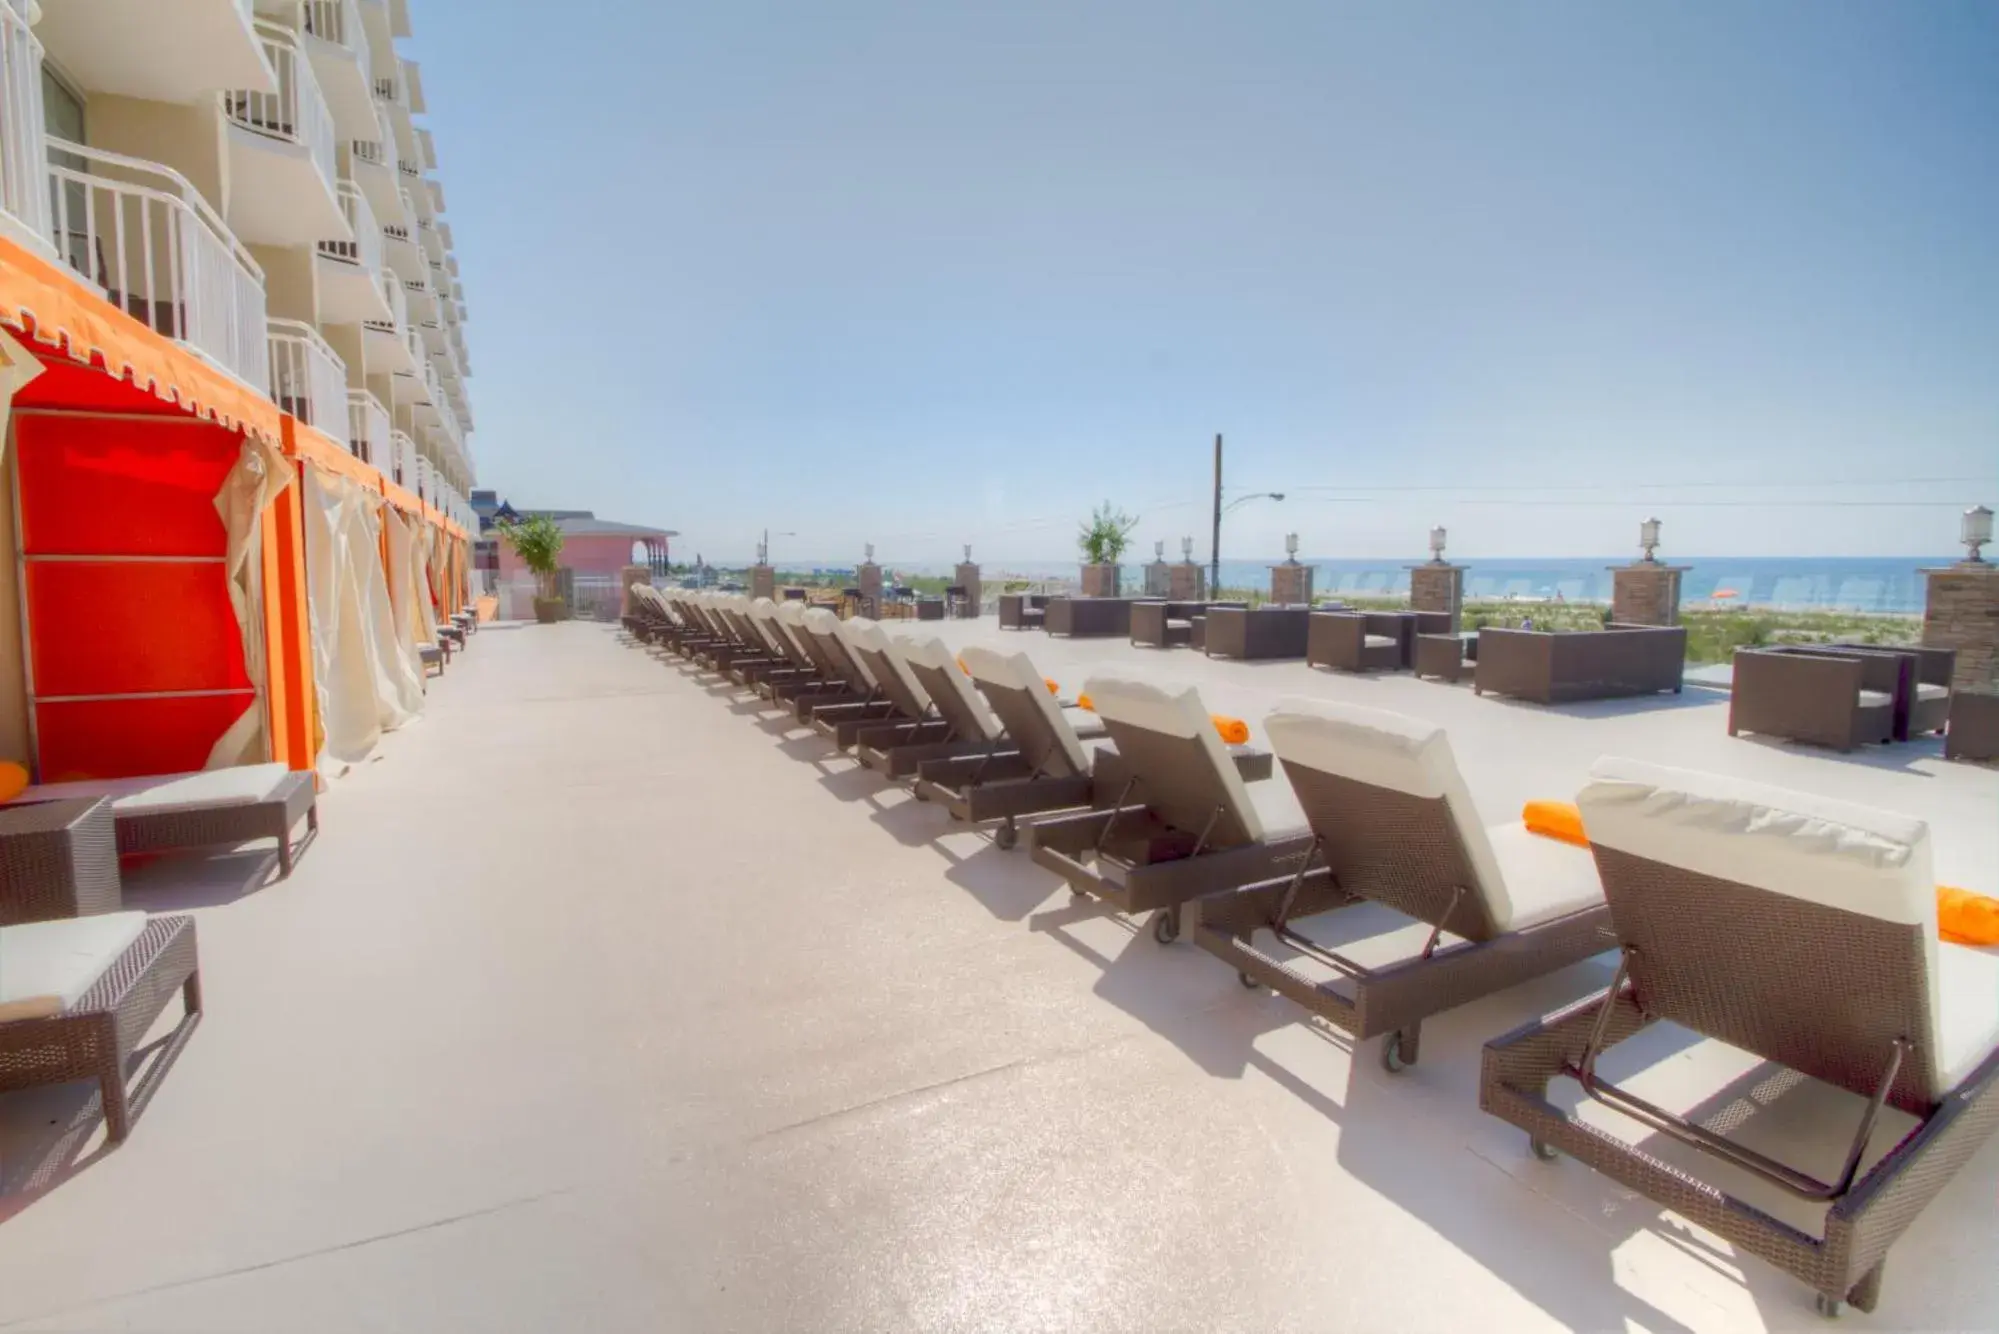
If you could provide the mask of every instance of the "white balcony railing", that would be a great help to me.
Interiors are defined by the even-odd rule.
[[[355,238],[351,241],[320,241],[317,248],[320,254],[352,264],[356,264],[370,272],[383,272],[382,231],[365,196],[351,180],[339,183],[339,199],[342,211]]]
[[[372,86],[373,82],[370,43],[355,0],[304,0],[303,17],[305,31],[321,39],[343,47],[355,53],[364,82]]]
[[[353,453],[364,462],[387,461],[392,448],[392,422],[388,412],[374,395],[364,390],[350,389],[348,393],[349,444]]]
[[[400,430],[394,430],[391,434],[390,466],[384,469],[389,472],[393,481],[398,485],[409,486],[414,478],[415,463],[418,453],[415,443],[408,434]],[[377,461],[378,468],[383,467],[382,462]]]
[[[0,206],[29,232],[45,239],[49,236],[48,195],[45,181],[44,110],[41,67],[44,54],[25,17],[8,0],[0,0],[0,86],[0,181]]]
[[[271,396],[281,409],[303,422],[338,440],[348,417],[348,395],[345,363],[311,326],[298,321],[271,319],[268,326]]]
[[[278,91],[274,93],[240,90],[224,94],[228,117],[249,130],[304,147],[331,189],[337,183],[336,140],[333,118],[308,61],[301,56],[295,35],[280,25],[259,18],[255,26],[266,57],[277,76]]]
[[[374,331],[398,335],[408,324],[407,306],[401,283],[392,273],[382,270],[377,275],[392,314],[389,321],[371,320],[364,321],[364,327]]]
[[[269,388],[264,342],[266,295],[262,269],[190,182],[165,166],[50,138],[44,189],[51,222],[49,235],[61,259],[120,308],[167,337],[176,339],[263,393]]]

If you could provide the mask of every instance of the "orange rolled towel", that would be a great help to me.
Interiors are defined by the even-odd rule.
[[[1936,889],[1940,935],[1943,940],[1966,945],[1985,946],[1999,944],[1999,899],[1982,896],[1960,888],[1940,886]]]
[[[1059,685],[1055,680],[1048,678],[1044,678],[1044,684],[1048,692],[1052,695],[1060,695]]]
[[[1076,707],[1083,710],[1095,712],[1093,700],[1086,692],[1085,694],[1080,694],[1076,702]]]
[[[1246,744],[1250,738],[1250,730],[1245,720],[1219,715],[1211,715],[1211,721],[1222,741],[1227,744],[1234,745]]]
[[[0,803],[9,802],[22,793],[29,785],[29,771],[19,763],[7,761],[0,763]]]
[[[1523,822],[1531,833],[1586,847],[1589,843],[1578,808],[1569,802],[1528,801],[1523,808]]]
[[[964,674],[970,675],[970,669],[965,663],[961,656],[955,659],[957,665]]]

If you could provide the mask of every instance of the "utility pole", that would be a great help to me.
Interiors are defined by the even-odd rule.
[[[1223,502],[1223,435],[1217,432],[1214,443],[1214,475],[1210,574],[1208,596],[1212,599],[1220,597],[1219,556],[1219,547]]]

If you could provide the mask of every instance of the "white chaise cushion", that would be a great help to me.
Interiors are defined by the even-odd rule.
[[[1264,825],[1253,800],[1196,689],[1188,685],[1157,683],[1119,674],[1101,673],[1090,676],[1085,686],[1097,713],[1109,723],[1145,729],[1162,735],[1199,741],[1202,754],[1211,766],[1232,811],[1250,841],[1261,841],[1265,836]]]
[[[1443,727],[1395,712],[1325,700],[1293,697],[1282,700],[1264,723],[1274,751],[1281,761],[1414,797],[1443,801],[1462,841],[1476,884],[1470,887],[1483,898],[1488,914],[1499,931],[1511,930],[1557,915],[1537,892],[1531,915],[1524,900],[1517,911],[1508,879],[1463,781]],[[1572,887],[1576,880],[1565,871],[1555,882]],[[1588,853],[1573,848],[1586,864]],[[1539,854],[1530,853],[1539,873]]]
[[[872,618],[855,617],[840,623],[840,633],[854,652],[856,662],[875,675],[872,665],[861,653],[877,654],[886,660],[913,700],[922,708],[930,706],[928,693],[909,671],[898,648]]]
[[[1372,649],[1395,647],[1398,641],[1392,637],[1372,634],[1367,634],[1363,636],[1363,646]]]
[[[56,997],[64,1011],[70,1009],[124,951],[142,934],[149,919],[144,911],[121,912],[0,927],[0,1004],[46,997]]]
[[[937,673],[950,682],[954,698],[962,710],[975,721],[982,737],[990,740],[999,734],[999,725],[985,699],[972,686],[967,673],[959,669],[949,648],[936,636],[901,636],[897,640],[907,661]]]
[[[31,801],[99,797],[111,798],[115,813],[160,814],[268,801],[291,771],[282,763],[267,763],[180,774],[105,780],[89,780],[33,786],[18,799]]]
[[[967,645],[960,655],[975,681],[998,689],[1023,690],[1034,700],[1044,719],[1056,738],[1074,774],[1085,775],[1091,772],[1091,761],[1075,731],[1046,687],[1045,680],[1024,653],[1003,653],[979,645]]]
[[[874,677],[866,662],[851,654],[846,654],[846,642],[841,633],[841,621],[832,611],[816,607],[804,612],[804,626],[808,632],[836,642],[838,646],[837,650],[829,649],[831,655],[837,662],[843,654],[852,659],[854,668],[858,671],[863,681],[871,688],[875,685]]]

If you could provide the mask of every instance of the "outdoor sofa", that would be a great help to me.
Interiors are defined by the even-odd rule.
[[[1474,682],[1475,693],[1504,695],[1544,704],[1682,691],[1686,648],[1686,628],[1608,624],[1601,630],[1549,631],[1484,628],[1479,631]]]

